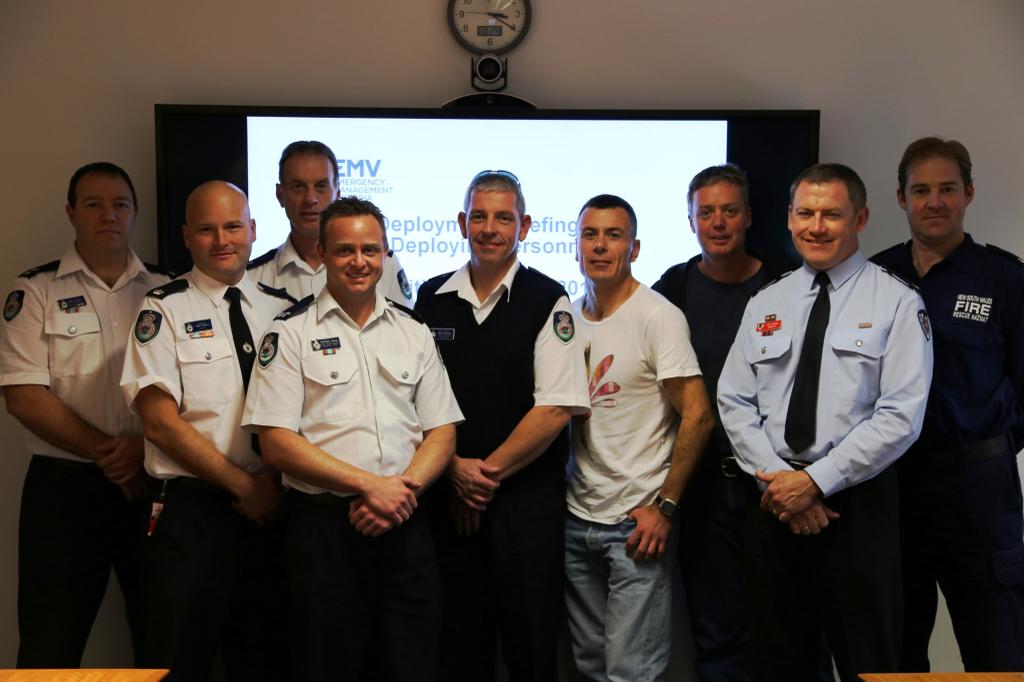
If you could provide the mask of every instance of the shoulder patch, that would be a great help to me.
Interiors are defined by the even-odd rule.
[[[133,330],[134,338],[141,344],[146,344],[158,335],[162,321],[162,313],[151,309],[143,309],[140,312]]]
[[[986,243],[985,248],[990,252],[995,254],[1012,260],[1019,264],[1024,263],[1019,256],[992,244]]]
[[[159,299],[163,299],[170,295],[186,291],[189,287],[189,282],[184,279],[175,279],[168,283],[154,288],[147,292],[147,296]]]
[[[792,274],[793,270],[779,274],[764,284],[751,295],[751,299],[756,296],[766,289],[770,287]]]
[[[315,298],[311,293],[277,315],[274,319],[277,320],[286,320],[299,314],[306,310],[313,302]]]
[[[877,266],[893,278],[916,292],[919,292],[919,288],[912,283],[904,279],[903,277],[886,267],[881,265]]]
[[[24,299],[24,290],[12,290],[6,300],[3,310],[3,317],[5,321],[11,321],[19,314],[22,308]]]
[[[59,268],[60,260],[58,259],[29,269],[19,275],[21,277],[29,279],[43,272],[54,272]]]
[[[247,271],[261,266],[269,262],[275,258],[279,248],[273,248],[267,252],[249,261],[246,267]]]
[[[386,297],[386,302],[392,307],[409,317],[422,324],[426,324],[422,317],[414,310],[402,304],[387,298]]]
[[[398,270],[397,277],[397,281],[400,289],[405,297],[411,300],[413,296],[411,285],[407,276],[403,268]]]
[[[293,304],[297,302],[295,298],[287,292],[287,290],[283,288],[275,288],[265,284],[262,282],[257,282],[258,288],[263,292],[271,296],[289,301]]]
[[[553,312],[552,327],[555,336],[563,343],[568,344],[574,338],[575,332],[574,320],[570,312],[563,310]]]
[[[264,336],[261,342],[257,358],[258,363],[261,368],[266,368],[272,363],[276,356],[278,351],[278,342],[279,334],[275,332],[267,332]]]

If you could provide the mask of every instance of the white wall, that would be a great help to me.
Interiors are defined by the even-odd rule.
[[[843,3],[797,0],[720,0],[714,1],[534,0],[536,18],[530,35],[510,57],[510,92],[543,107],[648,108],[816,108],[821,110],[821,159],[850,163],[866,180],[874,216],[862,240],[868,253],[905,238],[905,223],[894,202],[896,164],[906,142],[933,132],[963,140],[975,159],[977,196],[967,218],[975,237],[1024,254],[1019,205],[1020,158],[1024,158],[1024,87],[1024,4],[1017,0],[863,0]],[[9,281],[26,267],[54,259],[72,235],[62,211],[67,178],[81,163],[101,159],[118,162],[134,177],[142,210],[134,246],[144,258],[155,259],[153,103],[433,107],[468,91],[469,58],[446,32],[443,1],[353,2],[238,0],[160,3],[131,0],[1,0],[0,11],[0,151],[0,204],[6,225],[0,257],[0,281]],[[0,415],[0,437],[8,444],[0,461],[0,667],[13,665],[17,642],[15,614],[17,507],[26,460],[14,422]],[[123,632],[109,599],[86,661],[95,665],[124,663]],[[955,669],[959,664],[946,623],[933,645],[937,669]]]

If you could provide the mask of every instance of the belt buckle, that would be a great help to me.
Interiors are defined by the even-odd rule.
[[[737,474],[732,471],[732,466],[739,467],[734,456],[721,458],[720,465],[720,470],[723,476],[730,479],[737,478]]]

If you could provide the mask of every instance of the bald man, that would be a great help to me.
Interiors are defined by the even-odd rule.
[[[206,679],[220,647],[228,679],[283,679],[286,673],[277,653],[285,650],[270,638],[285,616],[277,605],[284,585],[272,567],[280,565],[274,517],[282,498],[278,475],[263,466],[250,435],[239,427],[255,351],[253,341],[290,302],[287,295],[244,276],[256,230],[244,192],[229,183],[214,181],[198,186],[188,198],[183,237],[195,265],[184,277],[149,291],[142,304],[129,341],[121,383],[127,401],[142,420],[145,438],[145,468],[161,482],[161,493],[150,517],[146,577],[144,667],[169,668],[180,679]]]

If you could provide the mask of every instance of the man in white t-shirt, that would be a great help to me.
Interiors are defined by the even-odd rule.
[[[639,255],[635,212],[626,201],[614,195],[598,195],[587,202],[580,213],[576,255],[586,282],[586,294],[572,304],[586,356],[592,412],[573,427],[573,459],[567,496],[569,514],[566,526],[567,607],[574,655],[578,669],[588,679],[627,680],[662,680],[666,674],[671,640],[671,584],[669,544],[676,507],[709,436],[714,422],[685,317],[674,305],[633,278],[630,265]]]

